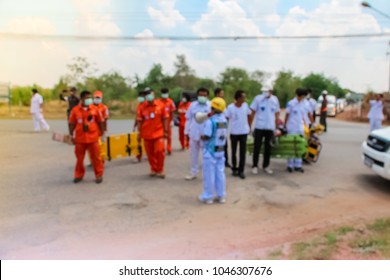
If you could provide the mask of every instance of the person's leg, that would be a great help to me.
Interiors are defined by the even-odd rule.
[[[186,147],[185,142],[185,138],[184,131],[185,127],[183,126],[179,126],[179,139],[181,146],[182,149],[185,149]]]
[[[216,176],[215,177],[216,167],[216,162],[214,158],[209,155],[204,155],[203,158],[203,191],[201,195],[200,196],[200,200],[204,201],[204,202],[212,200],[214,197],[215,180]],[[224,167],[224,161],[223,163],[223,169]]]
[[[193,176],[197,176],[199,172],[199,156],[201,145],[201,140],[196,141],[194,140],[189,140],[191,141],[190,146],[191,168],[191,175]]]
[[[239,139],[238,135],[230,135],[231,145],[231,150],[232,166],[233,174],[235,175],[236,172],[238,172],[237,163],[237,156],[236,156],[238,140]]]
[[[102,160],[100,156],[100,148],[98,142],[94,142],[96,143],[91,143],[87,145],[88,153],[89,153],[92,165],[93,166],[96,179],[101,178],[103,177],[104,169],[103,161]]]
[[[168,130],[167,145],[167,150],[168,154],[171,154],[172,152],[172,129],[171,125],[168,125]]]
[[[33,112],[32,117],[34,127],[34,131],[38,132],[39,130],[40,132],[40,125],[39,121],[38,114],[34,113]]]
[[[246,159],[247,135],[245,134],[239,136],[239,149],[240,147],[239,156],[239,165],[238,169],[239,173],[244,173],[245,163],[246,163]]]
[[[230,167],[228,153],[228,139],[226,139],[226,143],[224,147],[224,151],[225,163],[225,167]]]
[[[87,144],[84,144],[76,143],[75,146],[76,165],[75,167],[74,178],[81,179],[83,178],[85,174],[84,159],[87,147]]]
[[[41,113],[39,114],[38,115],[39,121],[39,125],[41,125],[42,126],[44,130],[48,131],[50,128],[50,127],[47,122],[46,122],[42,113]]]
[[[156,175],[154,174],[158,171],[153,168],[156,166],[156,161],[154,153],[154,140],[144,140],[144,143],[145,149],[150,167],[151,175]]]
[[[261,148],[262,137],[262,133],[261,130],[257,129],[255,129],[254,132],[254,144],[253,159],[253,163],[252,167],[258,167],[259,156]]]
[[[219,202],[223,203],[226,196],[226,179],[224,169],[224,162],[225,162],[224,158],[217,158],[215,161],[215,191],[219,200]]]
[[[264,135],[265,139],[264,144],[264,152],[263,165],[263,169],[267,168],[268,167],[270,163],[271,151],[271,142],[273,134],[273,131],[271,130],[264,130]]]
[[[164,174],[164,167],[165,153],[164,138],[159,138],[154,141],[154,151],[156,160],[155,164],[155,171],[159,174]]]

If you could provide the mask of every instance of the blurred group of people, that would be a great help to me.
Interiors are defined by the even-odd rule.
[[[183,93],[178,108],[169,96],[169,89],[163,87],[158,94],[152,88],[146,88],[139,93],[136,111],[136,120],[132,131],[138,131],[138,143],[143,142],[149,164],[151,177],[165,178],[164,162],[166,154],[172,155],[172,123],[175,122],[178,127],[181,150],[190,150],[190,171],[185,180],[194,180],[198,177],[200,170],[200,154],[203,160],[203,180],[204,190],[199,197],[200,201],[209,204],[217,201],[221,203],[225,202],[226,196],[225,166],[231,168],[233,176],[245,179],[246,148],[248,135],[254,135],[254,151],[252,161],[252,174],[258,174],[259,154],[264,143],[264,151],[262,170],[267,174],[273,174],[270,164],[271,150],[271,141],[275,134],[275,130],[282,124],[288,134],[303,134],[304,123],[309,127],[314,122],[315,104],[310,96],[310,90],[300,88],[296,89],[296,97],[287,103],[285,121],[280,121],[280,107],[278,99],[271,88],[264,88],[260,94],[256,96],[250,105],[246,101],[246,93],[242,90],[236,90],[233,104],[227,105],[224,99],[224,91],[220,87],[214,90],[215,97],[210,100],[210,91],[206,88],[199,88],[196,93],[196,99],[191,102],[191,96]],[[71,88],[69,96],[62,96],[69,104],[68,112],[69,132],[75,144],[75,153],[77,159],[74,178],[75,183],[80,182],[83,178],[85,171],[83,162],[86,151],[89,152],[97,183],[101,183],[103,179],[103,163],[99,153],[99,139],[104,140],[107,129],[108,109],[102,102],[103,94],[100,90],[93,93],[86,91],[81,92],[80,99],[76,96],[76,88]],[[302,159],[288,159],[287,170],[290,172],[296,171],[303,172]],[[231,166],[229,162],[228,138],[230,139]],[[203,121],[199,121],[199,113],[208,116]],[[143,159],[141,153],[135,161],[139,162]],[[251,127],[254,120],[255,122],[253,132]]]

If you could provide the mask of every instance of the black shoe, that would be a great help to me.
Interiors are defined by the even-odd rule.
[[[295,171],[299,172],[304,173],[304,169],[302,168],[294,168]]]
[[[239,172],[237,170],[233,170],[232,175],[232,176],[237,177],[235,176],[239,176]]]
[[[231,168],[232,167],[229,163],[225,163],[225,167],[227,168]]]
[[[95,184],[99,184],[103,182],[103,178],[101,177],[98,178],[97,177],[95,182],[97,183]]]
[[[75,183],[75,184],[80,182],[81,180],[82,182],[82,178],[75,178],[73,179],[73,183]]]
[[[294,170],[290,167],[287,167],[287,171],[290,173],[294,172],[292,171]]]
[[[241,171],[238,175],[241,179],[245,179],[245,174],[242,172]]]

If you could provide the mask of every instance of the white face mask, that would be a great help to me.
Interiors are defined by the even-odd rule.
[[[93,99],[94,104],[99,104],[103,101],[99,98],[94,98],[94,101]]]
[[[182,102],[187,102],[187,99],[186,98],[182,98]]]
[[[169,94],[168,93],[164,93],[160,95],[162,96],[161,97],[165,99],[168,98]]]

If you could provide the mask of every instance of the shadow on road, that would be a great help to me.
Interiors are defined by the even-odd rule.
[[[358,177],[359,182],[364,183],[359,186],[360,187],[365,191],[370,192],[376,191],[374,192],[380,193],[387,196],[390,200],[390,181],[387,180],[377,175],[373,174],[360,174],[356,176]]]

